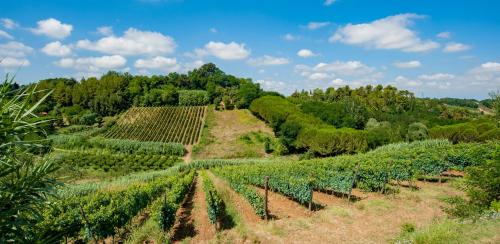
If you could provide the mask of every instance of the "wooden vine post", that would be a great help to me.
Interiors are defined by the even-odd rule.
[[[349,203],[351,198],[352,192],[352,190],[355,184],[355,180],[356,180],[359,168],[359,163],[357,163],[355,170],[353,173],[353,178],[351,182],[351,186],[349,192],[348,197],[347,199]]]
[[[309,179],[309,181],[308,186],[309,184],[310,197],[308,205],[310,211],[314,210],[313,209],[313,194],[314,190],[313,192],[314,179],[310,178],[312,179]]]
[[[264,202],[265,214],[264,213],[265,220],[267,220],[269,219],[268,204],[268,188],[269,176],[265,176],[264,178],[265,182],[265,198]]]

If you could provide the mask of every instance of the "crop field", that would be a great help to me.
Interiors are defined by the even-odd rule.
[[[117,122],[104,136],[108,138],[119,139],[126,139],[142,141],[169,142],[174,142],[181,143],[185,145],[189,145],[196,144],[199,140],[207,107],[205,106],[193,106],[189,107],[134,107],[125,112]]]

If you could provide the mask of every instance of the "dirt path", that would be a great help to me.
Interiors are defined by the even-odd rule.
[[[253,209],[249,203],[242,197],[237,193],[232,190],[228,184],[228,183],[216,176],[211,172],[207,172],[217,190],[222,196],[223,200],[232,204],[237,210],[239,214],[242,218],[244,222],[249,223],[257,223],[262,219],[255,214]],[[228,198],[227,201],[223,198]]]
[[[304,217],[311,216],[311,212],[305,207],[294,201],[289,199],[281,194],[270,191],[268,191],[268,208],[270,213],[273,218],[280,219],[291,218]],[[255,188],[261,195],[265,195],[265,190],[261,188],[255,187]]]
[[[193,215],[194,203],[194,196],[196,191],[196,187],[192,187],[194,188],[189,192],[185,201],[178,211],[176,216],[176,220],[178,220],[172,229],[172,242],[177,243],[182,240],[189,238],[194,237],[196,234]],[[198,182],[194,183],[198,185]]]
[[[215,232],[214,228],[209,222],[206,203],[203,188],[203,183],[200,177],[198,176],[195,183],[194,189],[185,204],[182,208],[179,218],[180,218],[179,225],[174,229],[173,242],[184,242],[187,240],[191,243],[207,243],[215,238]]]
[[[194,146],[190,145],[187,145],[186,148],[186,155],[184,155],[183,160],[186,164],[191,162],[192,158],[192,147]]]

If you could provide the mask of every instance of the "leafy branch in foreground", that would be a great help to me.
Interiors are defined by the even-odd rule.
[[[43,140],[37,139],[30,139],[35,134],[45,135],[41,125],[50,121],[42,119],[36,119],[35,110],[51,93],[50,92],[33,104],[29,102],[35,92],[37,87],[30,86],[19,89],[14,89],[14,77],[7,76],[0,88],[0,234],[0,243],[13,242],[28,242],[32,236],[30,226],[40,219],[40,210],[43,206],[47,196],[51,194],[53,189],[57,182],[47,175],[57,170],[57,166],[50,162],[37,160],[30,152],[34,149],[43,147]]]

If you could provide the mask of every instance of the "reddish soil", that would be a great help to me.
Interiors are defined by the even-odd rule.
[[[174,226],[174,232],[172,240],[174,242],[184,242],[188,237],[189,243],[206,243],[215,238],[215,229],[210,223],[208,218],[207,207],[203,187],[203,183],[200,177],[197,177],[193,190],[189,193],[188,198],[179,211],[178,216],[179,220],[176,226]]]
[[[274,218],[278,219],[293,218],[302,217],[306,217],[311,215],[311,211],[308,210],[307,207],[303,206],[296,202],[280,194],[268,190],[268,208],[270,215]],[[261,188],[255,187],[255,188],[261,195],[265,195],[265,190]]]

